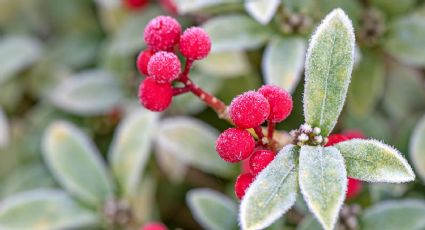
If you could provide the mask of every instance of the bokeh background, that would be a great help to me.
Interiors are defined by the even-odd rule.
[[[355,67],[347,101],[335,131],[358,130],[368,137],[383,140],[399,149],[413,165],[418,177],[415,182],[406,184],[363,184],[361,192],[346,204],[358,204],[365,210],[395,199],[404,209],[393,215],[382,214],[383,220],[395,219],[406,229],[425,229],[425,116],[425,0],[388,1],[382,0],[254,0],[245,2],[241,0],[157,0],[0,0],[0,226],[7,226],[11,229],[61,229],[72,227],[78,229],[135,229],[150,221],[161,221],[171,229],[237,229],[236,210],[237,200],[233,192],[233,185],[241,166],[227,164],[220,160],[214,150],[214,144],[219,132],[231,126],[192,95],[175,97],[171,108],[159,115],[146,111],[137,102],[137,86],[143,78],[137,71],[135,61],[139,52],[144,49],[143,30],[148,21],[158,15],[173,15],[185,28],[195,25],[203,26],[212,39],[212,51],[208,58],[195,64],[190,76],[195,82],[227,103],[235,96],[245,91],[258,88],[265,83],[278,85],[293,93],[294,110],[291,116],[278,126],[278,130],[289,131],[302,123],[303,62],[308,40],[315,27],[330,10],[339,7],[347,12],[354,24],[357,42]],[[89,202],[69,192],[51,162],[46,162],[47,154],[69,157],[58,167],[69,171],[83,187],[97,183],[97,171],[111,176],[110,184],[120,184],[110,191],[105,186],[108,202]],[[277,229],[317,229],[302,202],[272,228]],[[35,197],[43,201],[4,213],[11,199],[24,202]],[[213,208],[217,198],[230,208],[224,216],[222,208]],[[131,194],[121,185],[128,182],[139,185]],[[201,203],[187,195],[197,192],[207,197]],[[40,193],[57,197],[59,201],[46,201]],[[412,207],[419,217],[407,220]],[[222,223],[214,227],[203,218]],[[367,217],[360,216],[360,223],[367,222]],[[123,153],[124,159],[111,158]],[[27,215],[31,212],[39,214],[32,218]],[[414,206],[407,201],[415,198]],[[212,190],[192,190],[206,187]],[[93,159],[86,154],[99,156]]]

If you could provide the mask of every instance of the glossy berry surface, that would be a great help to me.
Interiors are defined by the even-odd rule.
[[[147,49],[140,52],[137,58],[137,67],[140,73],[144,75],[148,75],[148,73],[147,69],[148,63],[151,57],[154,53],[152,50],[148,49]]]
[[[129,9],[132,10],[139,10],[143,9],[148,6],[149,2],[149,0],[123,0],[124,5]]]
[[[341,142],[349,140],[345,135],[339,134],[331,134],[330,136],[329,134],[328,141],[325,145],[325,147],[330,146],[332,146],[340,142]]]
[[[153,78],[149,77],[140,83],[139,90],[139,100],[142,105],[149,110],[159,112],[163,111],[168,108],[171,103],[173,95],[173,90],[171,84],[167,83],[160,83],[156,82]]]
[[[266,98],[261,94],[253,91],[249,91],[234,98],[230,105],[229,112],[230,117],[233,122],[237,126],[241,128],[251,128],[256,127],[260,125],[268,118],[270,110],[269,104]]]
[[[348,178],[348,185],[346,195],[346,199],[351,199],[355,197],[361,192],[362,186],[362,182],[356,179],[352,178]]]
[[[253,175],[257,175],[260,172],[273,160],[275,156],[274,152],[273,152],[269,150],[258,150],[254,152],[250,158],[250,166],[251,172]]]
[[[180,38],[181,31],[181,27],[178,21],[171,17],[167,16],[158,16],[150,21],[145,28],[144,33],[144,39],[146,43],[149,48],[155,51],[165,51],[170,49],[178,43]]]
[[[245,173],[238,176],[236,180],[234,190],[235,188],[235,195],[240,199],[242,199],[244,196],[246,191],[254,180],[254,176],[253,175],[249,173]]]
[[[281,88],[277,86],[269,85],[264,85],[257,91],[261,94],[268,100],[270,107],[270,115],[267,119],[275,123],[282,121],[288,117],[292,111],[293,105],[292,96],[288,92]]]
[[[208,35],[202,28],[198,27],[192,27],[185,30],[180,39],[180,50],[183,55],[187,58],[193,60],[199,60],[205,58],[209,53],[211,49],[211,41]]]
[[[149,76],[156,80],[157,82],[164,83],[169,83],[178,78],[181,71],[181,64],[178,58],[174,53],[163,51],[159,51],[152,56],[149,61],[147,68]]]
[[[233,163],[238,162],[247,158],[251,155],[254,149],[255,145],[255,140],[247,130],[236,128],[230,128],[221,133],[218,138],[216,142],[216,150],[221,158],[227,162]]]
[[[164,224],[156,222],[151,222],[153,223],[149,223],[143,226],[140,230],[168,230],[166,226]]]

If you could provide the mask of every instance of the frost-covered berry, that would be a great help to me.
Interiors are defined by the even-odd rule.
[[[251,128],[256,127],[260,125],[268,118],[270,111],[270,106],[266,98],[261,94],[257,92],[252,91],[248,91],[234,98],[230,105],[229,110],[229,114],[231,119],[235,125],[241,128]]]
[[[140,83],[139,90],[139,100],[142,105],[149,110],[159,112],[163,111],[168,108],[171,103],[173,95],[173,91],[172,87],[170,83],[160,83],[156,82],[153,78],[149,77]]]
[[[180,50],[183,55],[187,58],[193,60],[199,60],[205,58],[209,53],[211,49],[211,41],[208,35],[202,28],[198,27],[192,27],[187,29],[186,29],[180,38]]]
[[[143,226],[140,230],[168,230],[168,229],[164,224],[157,222],[153,222],[149,223]]]
[[[235,188],[234,186],[236,196],[240,199],[242,199],[244,196],[246,191],[254,180],[254,176],[253,175],[249,173],[245,173],[238,176],[235,183]]]
[[[167,16],[158,16],[150,21],[145,28],[144,33],[144,38],[145,42],[149,48],[155,51],[168,50],[178,43],[180,38],[181,31],[181,27],[178,21],[171,17]]]
[[[253,175],[257,175],[260,172],[273,160],[275,156],[274,152],[273,152],[269,150],[258,150],[253,153],[250,159],[250,168]]]
[[[348,178],[348,185],[346,195],[346,199],[351,199],[355,197],[361,192],[362,186],[362,182],[356,179],[352,178]]]
[[[140,10],[144,8],[149,4],[149,0],[123,0],[123,3],[128,9],[133,10]]]
[[[144,75],[148,75],[147,67],[150,59],[151,57],[155,52],[149,49],[147,49],[140,52],[137,58],[137,63],[136,61],[137,67],[140,73]]]
[[[330,136],[329,134],[328,141],[325,145],[326,146],[332,146],[340,142],[347,141],[348,139],[347,137],[341,134],[331,134]]]
[[[233,163],[238,162],[247,158],[251,155],[254,149],[255,145],[255,140],[247,130],[236,128],[230,128],[221,133],[218,138],[216,142],[216,150],[221,158],[227,162]]]
[[[181,71],[181,65],[180,61],[177,56],[173,53],[164,51],[161,51],[154,54],[150,59],[147,68],[149,76],[156,80],[157,82],[164,83],[169,83],[178,78]]]
[[[293,103],[291,95],[286,91],[278,86],[270,85],[264,85],[257,91],[261,94],[267,99],[270,105],[270,114],[268,120],[275,122],[281,122],[289,116],[291,112],[293,107]]]

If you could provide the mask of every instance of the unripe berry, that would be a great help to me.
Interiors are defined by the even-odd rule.
[[[362,186],[362,182],[356,179],[352,178],[348,178],[348,185],[346,195],[346,199],[351,199],[355,197],[361,192]]]
[[[173,95],[173,91],[172,87],[170,83],[160,83],[156,82],[153,78],[149,77],[140,83],[139,90],[139,100],[142,105],[149,110],[159,112],[163,111],[168,108],[171,103]]]
[[[210,38],[206,32],[202,28],[198,27],[192,27],[185,30],[180,39],[180,50],[183,55],[187,58],[193,60],[199,60],[205,58],[209,53],[211,49],[211,42]]]
[[[332,146],[340,142],[346,141],[349,140],[348,138],[341,134],[332,134],[328,137],[328,141],[325,145],[326,147],[328,146]]]
[[[181,71],[181,65],[180,61],[177,56],[173,53],[164,51],[161,51],[154,54],[150,59],[147,68],[149,76],[156,80],[157,82],[164,83],[169,83],[178,78]]]
[[[254,152],[250,159],[250,168],[253,175],[257,175],[260,172],[273,160],[275,156],[274,152],[273,152],[269,150],[259,150]]]
[[[244,196],[246,191],[254,180],[254,176],[253,175],[249,173],[245,173],[238,176],[235,183],[235,188],[234,186],[236,196],[240,199],[242,199]]]
[[[236,128],[230,128],[221,133],[218,138],[216,142],[216,150],[221,158],[227,162],[233,163],[238,162],[247,158],[251,155],[254,149],[255,145],[255,141],[254,139],[247,130]]]
[[[164,224],[157,222],[153,222],[149,223],[143,226],[140,230],[168,230],[168,229]]]
[[[150,59],[151,57],[155,52],[149,49],[147,49],[140,52],[137,58],[137,60],[136,64],[138,69],[140,73],[144,75],[148,75],[147,67]]]
[[[290,114],[292,110],[293,106],[293,102],[290,93],[281,88],[277,86],[271,85],[264,85],[257,91],[260,93],[267,99],[270,105],[270,114],[268,120],[269,120],[275,123],[280,122],[287,118]]]
[[[132,10],[140,10],[144,8],[149,4],[149,0],[123,0],[124,5],[129,9]]]
[[[168,50],[174,46],[179,42],[181,31],[181,27],[178,21],[171,17],[167,16],[158,16],[150,21],[145,28],[144,33],[144,38],[145,42],[149,48],[153,50],[153,51]]]
[[[235,125],[241,128],[251,128],[256,127],[260,125],[268,118],[270,111],[270,107],[268,102],[266,98],[262,94],[252,91],[248,91],[234,98],[230,105],[229,110],[229,114],[231,119]]]

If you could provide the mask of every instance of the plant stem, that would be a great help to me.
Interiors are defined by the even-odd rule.
[[[269,120],[268,122],[268,126],[267,137],[270,142],[273,138],[273,136],[275,129],[275,125],[277,125],[273,122]]]
[[[175,88],[173,88],[173,96],[177,96],[188,92],[191,91],[191,88],[186,86],[185,87]]]

